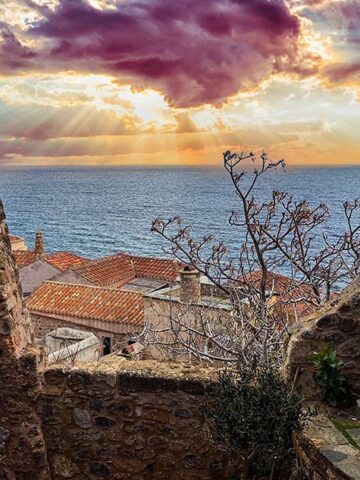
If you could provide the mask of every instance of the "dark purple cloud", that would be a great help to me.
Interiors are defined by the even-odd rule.
[[[127,0],[119,2],[115,9],[101,10],[94,8],[84,0],[62,0],[54,11],[42,10],[43,19],[26,33],[34,38],[46,40],[44,49],[39,53],[47,69],[74,69],[85,71],[109,73],[117,77],[119,82],[129,81],[139,87],[150,87],[159,90],[166,95],[171,103],[183,107],[199,105],[205,103],[220,103],[241,89],[250,89],[274,71],[291,70],[296,60],[300,25],[299,18],[291,14],[283,0]]]
[[[36,55],[30,48],[22,45],[13,33],[7,26],[0,22],[0,36],[1,40],[0,45],[0,73],[10,73],[16,70],[27,68]]]

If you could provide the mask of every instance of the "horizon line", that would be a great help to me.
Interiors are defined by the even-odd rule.
[[[120,164],[116,165],[111,165],[103,164],[105,165],[84,164],[64,165],[60,164],[50,165],[30,165],[26,164],[22,165],[10,164],[0,165],[0,170],[28,170],[37,169],[41,170],[52,169],[185,169],[202,169],[223,170],[225,165],[216,165],[210,164],[204,165],[188,164],[184,165],[178,164],[167,165],[155,164],[123,165]],[[337,169],[340,168],[360,168],[360,162],[358,163],[334,164],[325,164],[321,163],[317,164],[286,164],[285,170],[300,169],[308,169],[331,168]],[[255,167],[251,165],[244,165],[244,170],[251,170]],[[279,171],[283,169],[279,168],[276,170]]]

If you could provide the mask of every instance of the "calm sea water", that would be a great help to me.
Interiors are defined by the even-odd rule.
[[[194,226],[194,232],[199,234],[212,233],[216,239],[224,241],[234,251],[241,238],[241,232],[227,224],[228,216],[237,203],[229,178],[223,170],[181,168],[163,169],[93,168],[54,169],[18,169],[0,170],[0,195],[4,203],[11,231],[26,238],[28,244],[32,249],[35,229],[41,229],[45,235],[47,251],[70,250],[91,258],[119,251],[149,255],[162,255],[160,238],[150,233],[151,220],[158,216],[167,217],[178,214]],[[360,197],[360,167],[338,168],[294,169],[283,173],[272,173],[265,178],[258,190],[258,196],[266,200],[273,188],[288,191],[299,199],[306,198],[313,204],[325,201],[330,207],[332,216],[328,228],[329,234],[337,236],[344,226],[341,210],[342,200]]]

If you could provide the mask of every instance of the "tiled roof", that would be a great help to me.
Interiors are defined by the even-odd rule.
[[[112,256],[105,257],[89,262],[84,265],[74,268],[73,269],[76,273],[90,281],[95,285],[102,286],[108,286],[122,282],[128,282],[136,277],[156,279],[164,280],[168,282],[176,280],[181,266],[173,260],[157,258],[134,256],[120,253]]]
[[[303,318],[309,315],[315,311],[318,307],[317,299],[313,290],[310,285],[305,284],[301,284],[289,290],[280,297],[281,302],[284,304],[291,304],[296,311],[298,318]]]
[[[36,253],[28,251],[15,251],[13,253],[15,257],[18,268],[21,268],[37,260],[40,257]]]
[[[68,252],[58,252],[51,254],[39,255],[34,252],[26,251],[15,251],[14,254],[18,268],[21,268],[33,262],[42,258],[59,270],[63,271],[71,267],[74,267],[88,262],[89,261],[75,254]]]
[[[73,268],[76,273],[98,286],[106,286],[121,282],[135,277],[134,269],[128,255],[118,254],[106,257],[91,261],[84,265]]]
[[[316,308],[317,303],[315,295],[310,285],[297,282],[296,280],[281,274],[273,272],[268,272],[267,274],[266,289],[278,295],[279,295],[278,304],[283,305],[292,306],[296,311],[298,318],[302,318],[313,312]],[[247,285],[254,286],[255,288],[259,288],[262,277],[262,271],[255,271],[243,276]]]
[[[143,298],[141,294],[108,288],[80,285],[66,284],[54,282],[45,282],[32,294],[27,302],[28,309],[32,312],[48,314],[54,314],[63,316],[120,323],[131,325],[142,325],[144,316],[143,309]]]
[[[298,284],[294,280],[288,277],[278,273],[272,272],[267,272],[266,285],[266,289],[269,291],[274,291],[274,293],[282,294],[288,292],[289,289],[293,288]],[[247,285],[252,286],[255,288],[260,288],[261,283],[263,276],[263,272],[261,270],[252,272],[246,274],[238,280],[239,284],[243,283]]]
[[[86,263],[90,260],[88,260],[73,253],[69,252],[57,252],[52,254],[46,255],[45,258],[48,262],[57,268],[62,271],[66,270],[69,268],[78,266]]]
[[[21,243],[25,241],[24,240],[23,238],[18,236],[10,235],[9,238],[10,238],[10,242],[13,244],[17,243]]]
[[[179,263],[173,260],[169,259],[135,256],[131,256],[135,271],[137,277],[142,277],[162,280],[171,281],[175,281],[179,274],[181,267]]]

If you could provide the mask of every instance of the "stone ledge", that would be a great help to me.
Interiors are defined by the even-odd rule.
[[[305,433],[300,436],[296,436],[295,442],[300,463],[305,470],[304,477],[311,480],[316,478],[324,480],[328,479],[345,480],[360,480],[360,450],[350,445],[347,439],[333,424],[329,419],[321,415],[310,421]]]
[[[103,383],[111,387],[129,390],[152,390],[175,391],[180,390],[193,394],[204,394],[204,388],[216,380],[218,371],[212,368],[171,361],[130,361],[123,358],[110,356],[99,362],[80,362],[73,366],[55,365],[46,368],[44,372],[44,387],[43,394],[53,395],[58,389],[54,387],[65,382],[74,389],[85,387],[97,383]]]

